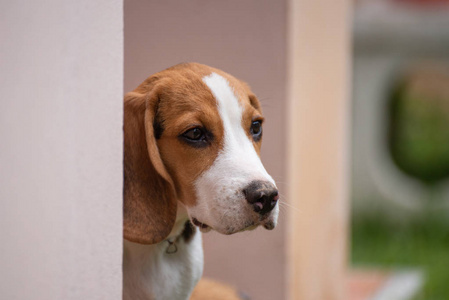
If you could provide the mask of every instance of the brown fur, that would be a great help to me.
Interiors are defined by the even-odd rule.
[[[216,100],[207,86],[203,83],[202,78],[214,72],[226,78],[229,82],[244,109],[242,125],[249,132],[253,120],[263,120],[259,102],[247,85],[223,71],[199,64],[192,63],[178,65],[153,75],[147,79],[132,92],[125,95],[124,106],[124,133],[125,137],[124,152],[124,237],[131,241],[146,244],[153,244],[161,241],[167,237],[175,223],[177,199],[188,206],[196,205],[196,197],[193,184],[196,178],[211,166],[223,146],[223,125],[218,113]],[[202,148],[194,148],[188,145],[179,138],[181,134],[197,126],[203,126],[214,134],[214,139],[210,146]],[[156,139],[153,127],[155,123],[162,133],[160,138]],[[261,141],[253,144],[259,154]]]
[[[212,280],[203,278],[199,282],[195,288],[191,296],[190,300],[244,300],[239,295],[235,288]]]
[[[174,224],[176,216],[176,199],[172,181],[161,160],[153,134],[152,126],[144,126],[147,124],[151,124],[155,114],[155,108],[157,104],[157,94],[153,93],[149,95],[134,93],[128,93],[125,97],[124,128],[124,237],[130,241],[145,244],[154,244],[164,239],[170,232]]]

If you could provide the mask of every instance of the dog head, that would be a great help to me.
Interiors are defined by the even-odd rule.
[[[278,192],[274,181],[264,168],[259,158],[262,139],[263,116],[259,102],[246,84],[219,70],[199,64],[181,64],[151,76],[132,92],[125,95],[124,136],[124,237],[131,241],[147,244],[157,243],[167,237],[173,227],[176,217],[177,200],[184,205],[191,221],[203,231],[213,229],[224,234],[230,234],[262,225],[269,230],[276,226],[278,213]]]

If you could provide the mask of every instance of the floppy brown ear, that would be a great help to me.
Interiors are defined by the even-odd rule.
[[[147,95],[136,92],[131,92],[125,95],[124,104],[124,238],[130,241],[145,244],[153,244],[164,240],[170,233],[175,223],[177,204],[173,183],[161,159],[157,145],[153,126],[159,102],[157,88],[153,88]]]

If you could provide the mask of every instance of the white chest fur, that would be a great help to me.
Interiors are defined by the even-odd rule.
[[[128,300],[187,300],[202,274],[203,268],[203,254],[201,233],[195,227],[191,240],[186,242],[181,235],[175,244],[177,249],[176,253],[167,253],[167,248],[171,245],[166,241],[153,245],[143,245],[124,240],[123,271],[124,275],[123,288],[123,299]],[[181,234],[186,220],[178,220],[175,227],[170,235],[168,239],[175,238]]]

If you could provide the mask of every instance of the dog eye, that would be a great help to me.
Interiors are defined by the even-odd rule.
[[[250,131],[253,136],[253,137],[256,141],[259,140],[262,132],[262,125],[261,121],[253,121],[251,125],[251,127]]]
[[[197,127],[189,129],[180,135],[179,134],[179,138],[185,143],[186,143],[192,147],[197,148],[204,148],[209,146],[213,140],[214,138],[213,134],[205,128],[203,127]]]
[[[196,128],[191,129],[185,132],[183,135],[186,138],[193,141],[196,141],[200,140],[204,138],[204,134],[202,130],[200,128],[196,127]]]

